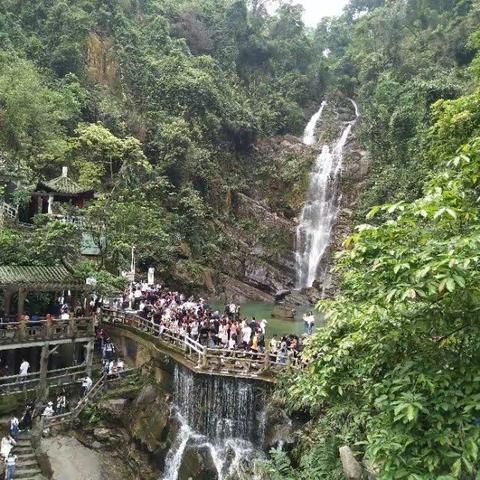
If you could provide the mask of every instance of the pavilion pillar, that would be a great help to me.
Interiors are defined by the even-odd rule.
[[[10,313],[11,309],[11,302],[13,294],[14,293],[10,290],[6,289],[4,291],[4,312],[7,317]]]
[[[85,355],[86,371],[88,376],[91,377],[92,375],[93,356],[94,354],[94,340],[90,340],[85,347],[86,349]]]
[[[48,390],[47,392],[48,387],[47,380],[48,367],[49,353],[49,344],[45,343],[42,347],[41,351],[40,362],[40,376],[39,389],[38,393],[41,400],[45,400],[48,395]]]
[[[49,195],[48,200],[48,214],[52,214],[53,212],[53,205],[54,197],[53,195]]]
[[[26,289],[22,288],[19,288],[18,293],[18,300],[17,317],[19,321],[24,312],[24,306],[27,293]]]

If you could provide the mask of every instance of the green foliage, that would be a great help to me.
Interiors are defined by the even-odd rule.
[[[343,441],[358,445],[360,453],[380,468],[380,479],[446,478],[471,479],[478,475],[480,431],[474,420],[480,416],[478,390],[479,340],[477,322],[480,308],[479,271],[478,172],[480,168],[480,140],[476,126],[469,124],[469,132],[458,128],[462,121],[460,111],[473,111],[480,95],[478,91],[473,95],[435,105],[436,122],[430,134],[434,139],[430,153],[437,162],[437,172],[427,184],[422,197],[410,203],[403,201],[373,208],[368,218],[377,222],[361,225],[347,241],[339,260],[338,269],[343,274],[342,293],[333,301],[320,303],[329,318],[329,327],[315,336],[306,353],[315,359],[306,373],[292,382],[289,390],[291,403],[318,412],[325,408],[342,409],[348,414],[350,438],[338,431]],[[456,155],[447,159],[435,156],[438,151],[452,152],[456,141]]]
[[[0,42],[6,49],[0,61],[0,150],[7,153],[18,168],[21,185],[12,197],[26,199],[38,178],[49,179],[57,175],[61,165],[68,165],[71,176],[83,187],[95,189],[99,195],[88,207],[87,224],[101,250],[101,267],[113,273],[128,268],[131,245],[135,245],[140,268],[154,264],[168,274],[177,260],[177,246],[186,241],[192,252],[191,264],[215,265],[227,243],[214,224],[223,213],[223,194],[232,189],[248,191],[258,168],[250,159],[253,143],[261,136],[300,132],[305,122],[303,108],[318,100],[325,89],[327,74],[323,58],[314,47],[311,34],[302,23],[300,7],[285,5],[272,17],[259,4],[250,8],[247,0],[220,2],[213,0],[151,0],[140,2],[94,2],[90,0],[40,0],[33,4],[9,0],[0,5]],[[56,245],[53,232],[40,232],[50,237],[40,249]],[[57,259],[72,249],[59,248]]]
[[[425,133],[430,121],[430,106],[438,100],[458,98],[472,80],[466,68],[474,56],[478,42],[468,40],[478,27],[480,11],[470,0],[456,2],[431,0],[409,1],[351,1],[345,14],[337,19],[323,21],[317,29],[316,40],[319,45],[328,45],[330,71],[332,87],[356,96],[362,115],[359,136],[369,153],[371,161],[368,183],[359,208],[360,215],[366,214],[371,205],[398,200],[413,200],[421,195],[423,183],[428,176],[430,167],[424,151]]]

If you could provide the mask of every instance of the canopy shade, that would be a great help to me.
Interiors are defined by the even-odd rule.
[[[54,291],[66,289],[75,289],[77,290],[85,288],[85,284],[73,277],[71,273],[63,266],[48,267],[42,266],[0,266],[0,288],[23,288],[27,290],[50,291]]]

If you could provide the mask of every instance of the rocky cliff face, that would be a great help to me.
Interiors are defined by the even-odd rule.
[[[281,299],[294,289],[296,280],[295,261],[295,233],[309,184],[311,169],[324,144],[331,144],[337,140],[346,124],[356,116],[351,103],[345,98],[339,97],[329,102],[317,126],[317,143],[312,146],[305,146],[299,137],[289,135],[259,141],[250,152],[239,160],[239,176],[246,180],[235,189],[231,188],[217,203],[222,207],[215,225],[215,230],[226,239],[227,246],[222,253],[220,259],[209,265],[198,265],[192,269],[192,261],[188,249],[184,247],[174,275],[182,285],[187,285],[207,295],[211,299],[242,302],[248,300],[271,302]],[[336,278],[329,273],[335,251],[339,250],[345,237],[351,232],[356,202],[368,172],[367,156],[361,149],[355,137],[358,121],[345,147],[343,167],[340,180],[341,199],[339,212],[332,236],[332,242],[320,267],[324,274],[324,282],[315,284],[302,295],[295,294],[289,297],[289,304],[305,303],[306,298],[314,304],[322,294],[331,295],[336,287]]]

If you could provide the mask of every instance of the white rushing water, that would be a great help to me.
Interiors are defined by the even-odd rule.
[[[178,476],[184,457],[189,450],[193,450],[206,459],[210,458],[210,463],[216,471],[216,480],[250,480],[255,479],[252,469],[256,461],[265,457],[260,447],[255,445],[262,445],[265,428],[265,416],[260,406],[262,402],[252,383],[244,380],[197,376],[182,367],[176,366],[174,373],[174,401],[173,414],[180,428],[166,458],[163,480],[178,480]]]
[[[296,254],[297,288],[310,288],[317,277],[320,262],[330,242],[330,238],[337,214],[340,200],[338,189],[338,181],[343,162],[344,148],[353,127],[359,116],[359,111],[355,102],[350,99],[355,111],[355,118],[346,124],[338,140],[334,143],[332,148],[328,145],[324,145],[320,154],[317,158],[310,175],[310,183],[306,200],[296,232]],[[304,143],[311,146],[315,141],[315,130],[326,103],[322,102],[320,110],[312,117],[305,130]]]
[[[321,104],[320,108],[312,117],[308,123],[305,129],[303,139],[303,143],[306,145],[313,145],[315,142],[315,134],[316,126],[320,118],[327,103],[324,100]]]

